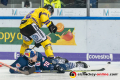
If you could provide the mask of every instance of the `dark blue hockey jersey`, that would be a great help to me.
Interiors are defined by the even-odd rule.
[[[27,57],[23,56],[24,57],[20,57],[10,66],[17,68],[21,70],[25,70],[26,67],[29,68],[33,67],[34,65],[36,69],[36,72],[40,72],[40,70],[54,70],[54,66],[57,65],[58,65],[58,64],[66,70],[69,69],[73,68],[73,64],[72,66],[71,63],[59,64],[58,62],[58,61],[54,59],[50,59],[42,55],[41,53],[37,52],[38,53],[37,58],[37,62],[33,63],[35,64],[30,64]],[[10,73],[19,73],[15,71],[11,69],[10,69]]]

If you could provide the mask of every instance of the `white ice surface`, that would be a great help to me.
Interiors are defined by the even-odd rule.
[[[10,74],[9,72],[9,68],[5,67],[0,67],[0,80],[120,80],[120,62],[112,62],[106,69],[105,71],[93,72],[90,73],[118,73],[118,75],[116,76],[78,76],[77,74],[76,78],[70,78],[69,73],[70,72],[63,73],[65,74],[50,73],[35,73],[30,75],[18,74]],[[107,62],[85,62],[89,65],[91,66],[87,69],[98,69],[106,66]]]

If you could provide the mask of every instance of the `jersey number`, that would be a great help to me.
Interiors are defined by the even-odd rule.
[[[27,15],[26,15],[25,19],[26,19],[30,18],[32,13],[34,13],[34,10],[32,11]]]
[[[45,61],[44,66],[48,67],[50,64],[48,61]]]

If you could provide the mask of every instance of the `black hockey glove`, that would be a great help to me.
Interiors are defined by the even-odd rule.
[[[28,75],[33,73],[37,70],[36,69],[35,67],[31,67],[25,66],[27,67],[24,67],[21,69],[20,70],[25,72],[22,74]]]
[[[39,43],[35,43],[35,45],[38,49],[40,46],[43,46]]]
[[[58,65],[55,65],[54,67],[54,71],[55,70],[59,71],[56,73],[65,73],[65,72],[64,68]]]
[[[50,32],[53,33],[51,32],[55,33],[57,31],[57,27],[54,25],[52,21],[51,22],[51,23],[49,27],[48,27]]]

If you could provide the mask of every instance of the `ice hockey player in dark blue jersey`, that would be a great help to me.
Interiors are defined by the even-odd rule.
[[[20,56],[11,66],[23,71],[27,71],[31,69],[33,67],[35,67],[36,71],[34,72],[41,72],[41,70],[57,70],[58,73],[64,73],[66,69],[67,70],[74,68],[79,64],[81,64],[81,62],[74,63],[70,62],[66,59],[59,57],[53,58],[55,59],[50,59],[44,56],[40,53],[35,51],[36,50],[30,49],[29,48],[25,50],[24,55],[25,56]],[[11,69],[10,68],[10,73],[20,73],[16,71],[15,71]],[[88,67],[87,64],[84,63],[84,68],[87,68]]]

